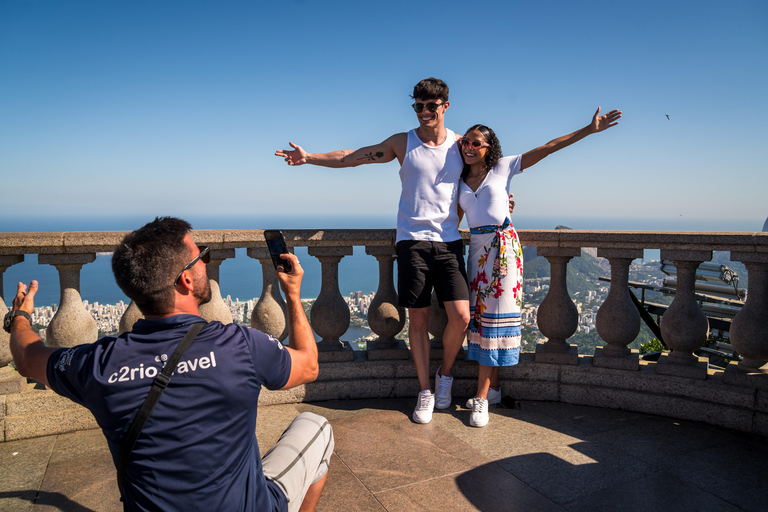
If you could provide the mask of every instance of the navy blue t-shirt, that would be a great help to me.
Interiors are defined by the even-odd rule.
[[[259,393],[262,385],[269,389],[280,389],[287,383],[291,368],[290,354],[278,340],[257,330],[233,324],[211,322],[206,325],[181,358],[167,388],[149,417],[135,446],[126,473],[126,511],[155,511],[223,510],[232,511],[286,511],[287,505],[284,494],[264,477],[255,431]],[[153,380],[192,324],[202,319],[194,315],[177,315],[155,320],[139,320],[131,331],[116,338],[104,338],[94,343],[57,351],[48,359],[47,380],[54,391],[86,407],[93,413],[107,440],[116,464],[123,439],[136,413],[147,396]]]

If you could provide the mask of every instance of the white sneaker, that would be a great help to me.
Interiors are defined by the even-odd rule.
[[[483,427],[487,425],[489,421],[488,400],[476,396],[473,401],[473,409],[470,418],[470,425],[474,427]]]
[[[489,404],[497,404],[501,403],[501,390],[494,390],[493,388],[489,388],[487,395],[487,400]],[[474,397],[467,400],[465,407],[468,409],[473,409],[473,403]]]
[[[451,391],[453,380],[453,376],[440,376],[440,368],[438,368],[435,378],[435,385],[436,389],[435,398],[435,407],[439,409],[446,409],[450,407],[452,403],[452,398]]]
[[[428,423],[432,420],[432,416],[435,403],[435,399],[434,396],[430,390],[424,390],[419,393],[416,407],[413,413],[413,418],[414,422],[422,424]]]

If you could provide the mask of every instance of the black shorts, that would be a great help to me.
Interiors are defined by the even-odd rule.
[[[441,308],[444,302],[470,299],[463,253],[464,241],[439,242],[412,240],[403,240],[396,244],[398,271],[398,288],[399,306],[407,308],[430,307],[432,290],[434,288]]]

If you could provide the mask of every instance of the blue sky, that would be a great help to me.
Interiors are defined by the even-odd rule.
[[[655,229],[657,220],[712,219],[723,230],[760,230],[768,213],[768,128],[768,4],[764,1],[530,2],[362,2],[42,1],[0,0],[0,214],[119,216],[259,216],[391,215],[393,226],[400,188],[397,162],[342,170],[305,166],[291,169],[273,154],[293,140],[311,152],[356,149],[417,126],[409,96],[415,83],[429,75],[444,79],[452,88],[446,126],[460,132],[478,121],[493,127],[499,136],[505,154],[519,154],[587,124],[597,106],[624,111],[620,125],[558,153],[512,180],[521,229],[526,217],[617,219],[636,218]],[[581,228],[604,227],[597,221],[572,221]]]

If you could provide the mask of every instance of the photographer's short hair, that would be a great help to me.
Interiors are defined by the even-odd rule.
[[[439,99],[446,103],[449,99],[449,89],[446,83],[439,79],[433,78],[431,77],[420,81],[414,88],[412,98],[424,101],[425,100]]]
[[[115,249],[112,259],[112,269],[116,282],[125,295],[134,301],[143,314],[162,315],[172,312],[175,302],[173,281],[191,257],[191,251],[184,243],[184,237],[191,229],[191,225],[183,220],[171,217],[160,217],[127,235]]]

